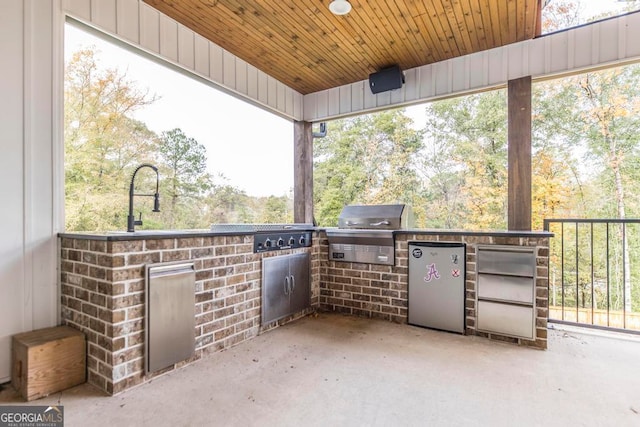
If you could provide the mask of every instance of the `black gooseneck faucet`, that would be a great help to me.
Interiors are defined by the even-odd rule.
[[[135,232],[135,225],[142,225],[141,214],[138,220],[135,219],[133,212],[133,202],[134,196],[145,196],[154,197],[154,205],[153,212],[160,212],[159,205],[159,174],[156,166],[149,164],[142,164],[136,168],[132,175],[129,190],[129,208],[127,220],[127,232]],[[156,172],[156,190],[154,194],[134,194],[134,182],[137,172],[144,167],[150,168]]]

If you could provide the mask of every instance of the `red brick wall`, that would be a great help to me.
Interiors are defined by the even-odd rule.
[[[61,299],[63,323],[81,329],[88,337],[88,381],[109,393],[115,394],[161,373],[174,369],[173,367],[146,376],[144,371],[145,264],[189,260],[195,262],[196,276],[195,290],[196,340],[196,352],[194,358],[177,364],[181,366],[201,358],[204,354],[226,348],[256,336],[260,330],[261,290],[261,260],[263,255],[253,253],[253,235],[182,238],[168,238],[130,241],[108,241],[61,238]],[[312,303],[317,308],[319,297],[319,252],[315,247],[295,251],[312,251]],[[295,252],[287,249],[276,254]],[[291,319],[283,319],[279,324]]]
[[[465,289],[466,333],[470,335],[479,335],[492,339],[545,349],[547,345],[548,287],[548,269],[549,239],[544,237],[513,237],[466,235],[400,234],[396,236],[396,261],[394,266],[328,261],[328,241],[323,231],[319,238],[320,249],[325,262],[321,270],[320,306],[322,310],[388,320],[400,323],[407,323],[408,292],[408,241],[420,240],[431,241],[462,242],[467,244],[466,275]],[[536,339],[533,341],[476,331],[476,255],[475,248],[477,244],[491,245],[537,246],[536,313]]]

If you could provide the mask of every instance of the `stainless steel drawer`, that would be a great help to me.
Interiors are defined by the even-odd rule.
[[[530,277],[510,276],[478,273],[478,298],[483,299],[490,299],[508,301],[521,303],[532,304],[534,296],[534,279]]]
[[[490,247],[478,247],[477,256],[478,273],[484,273],[501,274],[534,277],[535,270],[536,266],[534,248],[521,250],[513,249],[508,247],[502,248]]]
[[[488,301],[478,301],[477,314],[477,330],[482,331],[496,333],[527,339],[534,339],[534,326],[533,307],[520,306]]]

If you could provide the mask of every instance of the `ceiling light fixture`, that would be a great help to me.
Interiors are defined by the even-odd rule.
[[[329,4],[329,8],[332,13],[336,15],[344,15],[348,14],[351,10],[352,7],[350,3],[346,0],[334,0]]]

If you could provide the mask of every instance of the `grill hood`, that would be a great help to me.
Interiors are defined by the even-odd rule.
[[[391,265],[395,265],[395,244],[394,231],[413,227],[414,221],[411,208],[406,205],[399,204],[395,205],[350,205],[343,208],[338,221],[338,228],[328,229],[326,231],[329,243],[329,260],[338,261]]]
[[[414,226],[414,219],[411,207],[403,204],[392,204],[388,205],[349,205],[344,207],[338,219],[338,228],[343,229],[359,229],[382,230],[395,230],[411,228]]]

